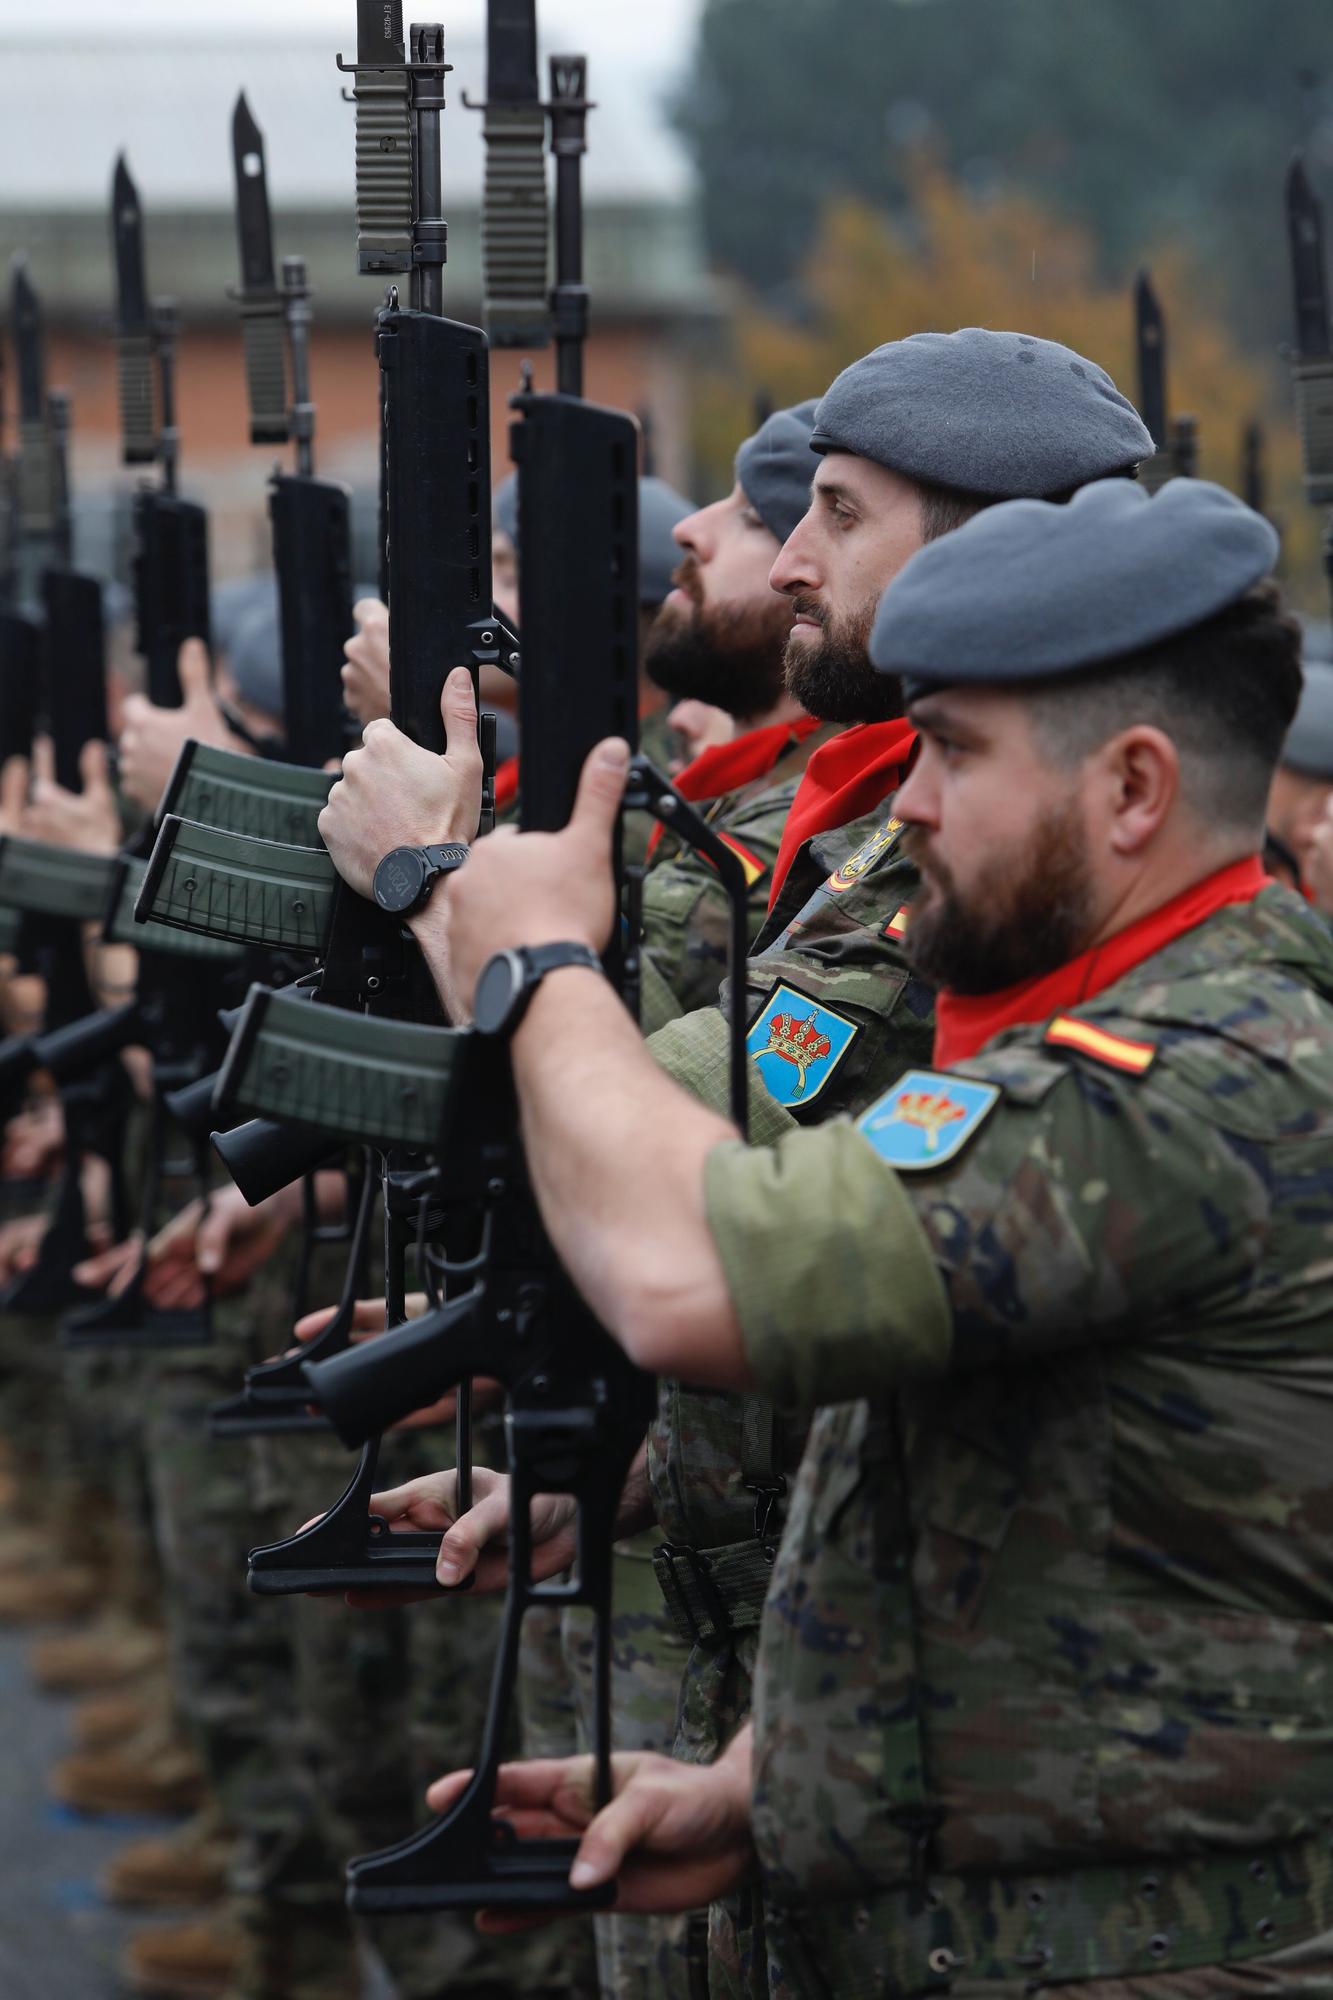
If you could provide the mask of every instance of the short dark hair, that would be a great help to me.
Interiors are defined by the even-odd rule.
[[[989,496],[946,485],[918,481],[922,541],[928,543],[962,526],[980,512],[1001,502],[1005,496]],[[1066,504],[1079,488],[1072,487],[1041,496],[1052,504]],[[1137,479],[1137,464],[1131,464],[1107,476]]]
[[[1228,827],[1262,829],[1270,782],[1300,697],[1302,634],[1297,620],[1283,611],[1277,584],[1266,578],[1217,614],[1183,631],[1097,669],[1029,686],[1025,692],[1042,749],[1062,764],[1077,764],[1121,730],[1144,723],[1163,729],[1180,752],[1183,798],[1203,822]]]

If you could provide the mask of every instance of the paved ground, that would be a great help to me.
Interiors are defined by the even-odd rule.
[[[46,1788],[47,1771],[67,1747],[69,1702],[35,1692],[24,1666],[31,1636],[0,1629],[0,1995],[5,2000],[121,2000],[114,1969],[124,1938],[139,1919],[115,1913],[97,1897],[96,1881],[99,1871],[119,1845],[161,1830],[165,1822],[142,1818],[88,1819],[52,1804]]]

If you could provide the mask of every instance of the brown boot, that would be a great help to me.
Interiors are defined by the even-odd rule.
[[[221,1917],[198,1922],[147,1929],[131,1937],[121,1966],[124,1979],[134,1992],[167,2000],[221,2000],[241,1959],[241,1943],[234,1925]]]
[[[161,1633],[112,1614],[84,1631],[47,1639],[35,1645],[30,1656],[30,1670],[37,1686],[53,1693],[70,1693],[109,1688],[138,1677],[166,1659],[166,1641]]]
[[[150,1675],[143,1677],[122,1691],[87,1698],[77,1703],[72,1714],[72,1739],[76,1748],[86,1750],[99,1749],[111,1744],[125,1742],[139,1734],[171,1707],[168,1685],[163,1676]]]
[[[206,1806],[168,1837],[137,1841],[116,1854],[102,1878],[103,1895],[113,1903],[135,1905],[209,1904],[219,1902],[225,1892],[227,1871],[236,1843],[225,1831],[216,1807]]]
[[[180,1741],[166,1721],[156,1721],[126,1744],[68,1755],[56,1764],[50,1778],[51,1793],[61,1802],[87,1813],[143,1812],[165,1814],[194,1811],[204,1798],[204,1776],[192,1752]]]
[[[92,1571],[74,1568],[59,1568],[44,1571],[18,1572],[0,1577],[0,1623],[23,1624],[65,1622],[89,1612],[96,1602],[99,1592],[98,1579]]]

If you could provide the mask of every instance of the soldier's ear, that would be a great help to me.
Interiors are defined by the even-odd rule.
[[[1106,801],[1108,839],[1113,852],[1125,859],[1141,853],[1159,838],[1180,806],[1181,792],[1180,752],[1168,734],[1153,725],[1135,725],[1107,741],[1088,761],[1091,766],[1101,766],[1100,771],[1084,773]]]

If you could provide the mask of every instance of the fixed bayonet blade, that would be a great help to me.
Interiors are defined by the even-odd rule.
[[[44,334],[40,304],[23,256],[15,256],[12,266],[11,291],[11,326],[17,366],[18,413],[20,424],[41,424],[45,414]]]
[[[267,188],[263,137],[243,93],[237,98],[232,125],[233,158],[236,194],[236,212],[242,286],[247,291],[273,292],[276,288],[271,221]]]
[[[1286,209],[1291,259],[1297,353],[1302,360],[1322,359],[1330,354],[1330,339],[1322,206],[1309,181],[1299,155],[1289,167],[1286,184]]]
[[[1140,413],[1159,453],[1168,448],[1165,372],[1165,331],[1162,312],[1148,273],[1141,270],[1135,282],[1135,311]]]
[[[117,160],[113,179],[112,200],[112,230],[117,282],[117,331],[123,335],[147,335],[151,331],[144,266],[141,207],[138,194],[122,153]]]
[[[487,99],[491,105],[510,104],[535,105],[538,101],[537,44],[535,0],[489,0],[487,19]]]
[[[401,0],[358,0],[357,14],[358,26],[357,61],[359,65],[398,65],[406,62],[406,48],[403,26]]]

